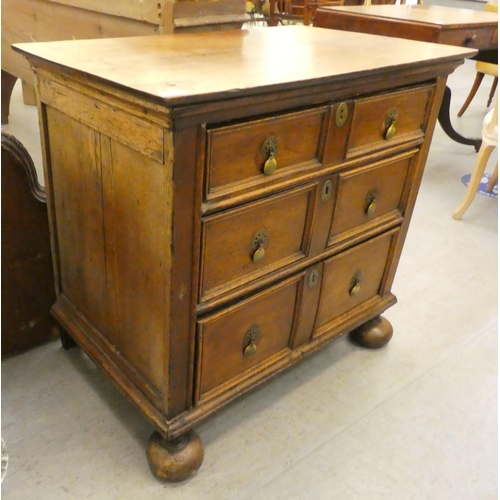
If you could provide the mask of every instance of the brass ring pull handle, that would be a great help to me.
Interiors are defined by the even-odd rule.
[[[254,263],[256,263],[262,260],[265,256],[265,250],[261,245],[254,253],[252,259]]]
[[[468,45],[474,43],[476,41],[477,35],[475,34],[468,34],[465,40],[465,44]]]
[[[262,260],[265,256],[266,252],[264,246],[268,239],[268,234],[266,230],[260,230],[255,233],[252,239],[251,246],[254,251],[252,258],[252,262],[256,263]]]
[[[257,338],[260,334],[260,330],[259,330],[258,326],[254,325],[247,331],[244,337],[243,344],[243,356],[248,357],[255,355],[257,351],[257,347],[256,342]]]
[[[372,216],[374,213],[377,207],[377,203],[378,193],[376,189],[371,189],[368,193],[366,197],[366,205],[365,212],[368,216]]]
[[[277,160],[276,160],[275,156],[270,156],[266,161],[264,165],[263,173],[267,176],[271,175],[274,173],[278,166]]]
[[[391,140],[395,136],[396,132],[396,126],[395,124],[398,116],[398,112],[396,108],[392,108],[392,109],[388,111],[385,120],[385,124],[386,130],[384,136],[385,140]]]
[[[349,293],[352,297],[353,296],[357,295],[361,289],[361,282],[362,280],[361,275],[361,271],[357,270],[351,279],[349,287]]]
[[[265,140],[261,147],[261,151],[263,156],[266,160],[264,164],[263,171],[264,175],[268,176],[273,174],[278,167],[278,163],[276,157],[278,150],[278,141],[276,136],[272,135]]]

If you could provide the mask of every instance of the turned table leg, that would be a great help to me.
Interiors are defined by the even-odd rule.
[[[154,475],[163,480],[174,482],[184,481],[195,474],[201,466],[204,456],[204,449],[201,440],[194,430],[190,430],[179,437],[172,440],[166,440],[157,430],[152,434],[149,440],[146,452],[149,465]]]
[[[441,106],[439,111],[438,120],[444,132],[453,140],[461,144],[473,146],[478,153],[483,139],[468,138],[461,135],[454,129],[450,119],[450,114],[451,92],[450,88],[446,85]]]
[[[381,316],[380,316],[368,321],[354,330],[350,332],[350,337],[353,342],[364,347],[372,348],[374,349],[384,347],[391,339],[393,334],[393,330],[392,326],[388,320]]]
[[[13,89],[16,82],[18,78],[3,70],[1,72],[1,124],[4,125],[8,124],[10,111],[10,102]]]

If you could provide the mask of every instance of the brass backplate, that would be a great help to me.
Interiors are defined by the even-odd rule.
[[[266,159],[270,158],[272,156],[276,156],[278,151],[279,146],[277,137],[274,135],[270,135],[264,142],[261,147],[262,156]]]
[[[355,295],[360,291],[362,279],[361,274],[361,270],[356,270],[356,271],[351,279],[349,287],[349,294],[351,295]]]
[[[253,325],[246,333],[243,340],[243,354],[246,356],[251,356],[255,354],[257,350],[256,341],[260,335],[260,331],[258,325]]]
[[[376,188],[372,188],[367,194],[366,197],[366,205],[368,206],[374,202],[377,201],[378,195],[378,191]]]
[[[377,203],[378,193],[377,189],[373,188],[367,193],[366,198],[366,202],[365,213],[369,216],[373,215],[377,207]]]
[[[255,233],[252,239],[251,246],[253,250],[257,250],[259,248],[264,246],[268,239],[268,234],[267,230],[263,229],[264,230],[260,230]]]
[[[395,123],[398,117],[398,110],[395,108],[391,108],[387,113],[385,119],[385,127],[389,127]]]

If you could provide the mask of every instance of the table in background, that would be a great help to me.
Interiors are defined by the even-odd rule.
[[[184,0],[180,1],[152,0],[55,0],[1,0],[2,24],[2,124],[8,123],[9,107],[12,90],[17,79],[21,79],[23,83],[23,97],[25,104],[35,105],[34,84],[33,75],[26,60],[11,49],[11,44],[23,42],[41,42],[62,40],[125,37],[205,30],[217,30],[241,27],[248,19],[245,0]]]
[[[480,52],[472,59],[496,63],[498,59],[498,17],[496,13],[466,9],[428,5],[372,5],[368,6],[327,7],[316,10],[314,25],[319,27],[358,32],[423,41],[474,48]],[[472,145],[478,150],[481,143],[481,139],[468,139],[457,133],[452,127],[449,110],[451,98],[451,90],[447,86],[439,117],[439,121],[444,131],[453,139],[462,144]]]

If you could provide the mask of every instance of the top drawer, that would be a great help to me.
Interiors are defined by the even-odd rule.
[[[323,107],[314,109],[208,130],[207,151],[207,162],[208,168],[207,177],[206,198],[210,199],[239,190],[249,185],[256,185],[269,182],[270,177],[278,177],[286,170],[320,166],[321,161],[320,154],[320,146],[324,119],[328,108]]]
[[[395,145],[399,143],[414,139],[423,138],[426,126],[428,115],[427,111],[429,102],[434,90],[433,84],[427,86],[404,90],[362,99],[355,102],[350,136],[348,143],[346,157],[351,157],[366,153],[372,150],[379,149]]]

